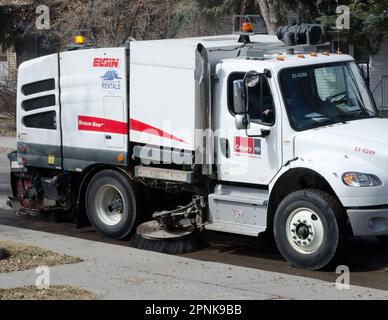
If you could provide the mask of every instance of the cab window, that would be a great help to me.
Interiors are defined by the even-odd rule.
[[[259,82],[255,87],[249,88],[248,92],[249,96],[249,102],[248,111],[250,118],[251,122],[268,125],[273,125],[275,122],[275,111],[273,99],[269,84],[267,78],[262,78],[263,80],[262,84]],[[229,76],[228,83],[228,107],[233,116],[235,115],[233,112],[234,99],[233,94],[233,82],[237,80],[244,80],[245,73],[234,73]],[[260,93],[261,84],[263,89],[263,94],[261,98]]]

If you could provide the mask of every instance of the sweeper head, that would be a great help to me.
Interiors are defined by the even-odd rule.
[[[151,221],[139,226],[135,235],[132,237],[131,242],[133,246],[139,249],[169,254],[180,254],[189,253],[197,250],[199,246],[198,237],[196,233],[191,231],[183,232],[171,233],[160,229],[160,227],[156,221]],[[149,230],[154,229],[154,232],[145,233],[143,232],[148,229]]]
[[[131,240],[133,246],[140,249],[170,254],[181,254],[196,251],[199,247],[198,233],[196,232],[196,228],[202,215],[202,211],[205,205],[202,197],[195,197],[192,202],[186,206],[170,211],[157,212],[152,216],[155,220],[144,223],[137,228],[136,233]]]

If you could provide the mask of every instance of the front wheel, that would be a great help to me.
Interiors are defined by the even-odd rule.
[[[276,212],[274,220],[274,232],[275,240],[279,250],[283,257],[293,265],[304,269],[315,270],[322,269],[333,261],[337,254],[340,242],[339,218],[341,214],[341,207],[333,197],[326,193],[315,190],[301,190],[293,193],[286,197],[280,204]]]
[[[127,177],[119,172],[112,170],[105,170],[95,175],[90,182],[86,194],[86,208],[88,217],[91,223],[95,228],[97,232],[106,237],[117,239],[122,239],[127,237],[135,229],[137,218],[137,207],[134,187]]]

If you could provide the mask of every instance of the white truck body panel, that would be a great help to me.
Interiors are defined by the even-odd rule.
[[[125,48],[112,48],[110,49],[95,49],[65,52],[28,61],[20,66],[18,85],[18,142],[27,144],[32,154],[28,159],[30,165],[35,165],[39,167],[62,168],[62,155],[63,157],[63,169],[73,171],[81,171],[88,166],[97,162],[118,164],[115,156],[120,153],[126,156],[128,145],[127,141],[128,125],[128,113],[127,60]],[[29,128],[24,124],[26,117],[36,114],[41,118],[43,113],[55,111],[55,129]],[[23,94],[23,86],[33,84],[39,81],[46,81],[50,79],[55,80],[55,90],[48,91],[44,89],[38,93],[27,96]],[[55,94],[55,105],[42,109],[40,100],[36,109],[29,111],[23,110],[23,104],[31,100]]]
[[[217,64],[224,58],[237,57],[238,50],[230,51],[243,45],[238,42],[239,35],[226,36],[133,42],[130,47],[130,109],[131,119],[135,124],[147,129],[148,133],[137,130],[131,130],[130,140],[138,143],[193,151],[203,146],[202,140],[194,136],[195,129],[201,129],[199,121],[203,115],[198,114],[197,106],[199,102],[196,85],[196,76],[197,64],[196,53],[198,44],[202,44],[208,50],[210,68],[213,72]],[[265,44],[272,43],[280,43],[275,36],[259,36],[252,36],[252,40]]]
[[[50,165],[52,167],[61,169],[60,153],[58,149],[61,144],[60,125],[60,118],[58,80],[58,55],[55,54],[32,60],[22,64],[19,68],[17,90],[17,143],[23,143],[28,142],[30,145],[30,151],[32,155],[30,161],[30,165],[47,166],[49,161],[48,157],[51,156]],[[42,114],[50,114],[51,112],[53,116],[52,121],[53,127],[49,129],[42,129],[37,124]],[[32,88],[30,95],[26,90],[27,86],[34,86],[43,81],[47,83],[41,88]],[[40,100],[53,97],[53,102],[44,103]],[[32,119],[32,123],[26,125],[27,119]],[[45,81],[52,81],[52,86],[49,84]],[[31,104],[26,111],[26,104]]]
[[[96,49],[65,52],[60,54],[62,118],[64,165],[67,170],[78,171],[98,157],[98,153],[105,152],[113,157],[115,153],[127,153],[128,116],[127,97],[128,93],[127,82],[127,61],[125,48],[113,48],[111,49]]]
[[[193,134],[196,127],[195,122],[196,115],[195,108],[195,70],[156,66],[138,65],[131,62],[130,73],[130,82],[131,126],[130,141],[148,145],[168,147],[193,151],[195,150],[195,146]],[[138,126],[145,130],[133,130],[138,128]],[[147,88],[148,94],[143,90]]]
[[[388,119],[380,119],[376,118],[353,121],[346,124],[338,124],[333,126],[320,128],[312,131],[300,132],[295,137],[295,154],[301,159],[291,164],[292,168],[302,167],[312,169],[324,177],[330,184],[344,206],[345,207],[357,207],[374,206],[387,204],[388,194],[388,176],[387,172],[388,166],[387,162],[388,154],[388,143],[385,137],[388,126]],[[342,181],[342,175],[346,172],[354,172],[354,171],[373,174],[380,178],[383,182],[383,186],[363,188],[354,188],[346,186]]]

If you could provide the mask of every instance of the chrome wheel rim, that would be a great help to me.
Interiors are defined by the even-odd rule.
[[[95,200],[95,204],[98,218],[105,224],[109,226],[114,226],[120,223],[122,219],[125,208],[123,197],[121,193],[115,186],[111,185],[105,185],[97,190]]]
[[[323,240],[324,234],[324,230],[322,222],[320,218],[313,210],[306,208],[298,208],[291,213],[288,218],[286,224],[286,231],[287,239],[290,244],[298,253],[305,254],[311,254],[317,251],[321,247]]]

